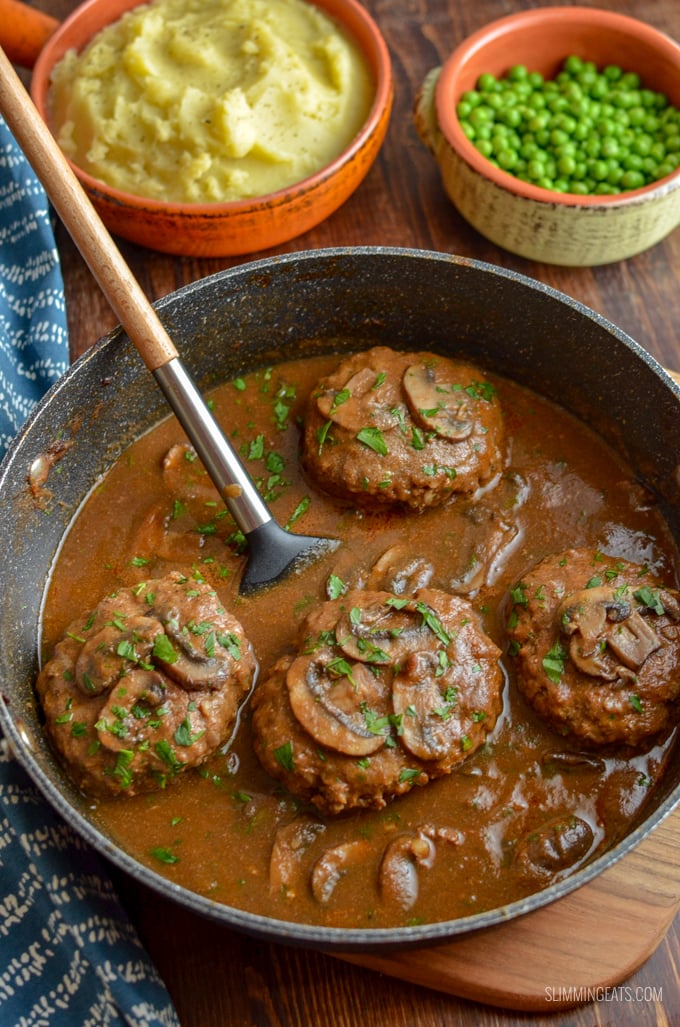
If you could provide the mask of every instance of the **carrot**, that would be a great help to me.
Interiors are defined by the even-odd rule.
[[[25,68],[32,68],[46,42],[60,24],[58,20],[17,0],[0,0],[0,44],[12,63]]]

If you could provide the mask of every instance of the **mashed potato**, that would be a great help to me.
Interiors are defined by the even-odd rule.
[[[371,75],[357,46],[320,10],[302,0],[154,0],[127,13],[97,35],[81,54],[70,50],[54,68],[50,93],[50,118],[60,147],[80,168],[113,187],[147,197],[178,202],[222,202],[263,195],[303,179],[326,165],[348,145],[367,117],[373,94]]]

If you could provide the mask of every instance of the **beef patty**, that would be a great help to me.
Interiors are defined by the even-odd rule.
[[[594,745],[623,744],[638,746],[671,725],[680,691],[680,594],[658,582],[644,567],[591,550],[571,550],[545,559],[514,587],[507,629],[518,670],[518,686],[538,713],[560,733]]]
[[[484,634],[478,616],[467,600],[427,587],[404,599],[387,592],[355,590],[320,605],[302,624],[296,652],[281,658],[256,688],[252,700],[252,727],[255,751],[263,767],[294,794],[329,815],[357,807],[382,808],[392,798],[449,772],[479,747],[493,729],[501,711],[503,679],[497,646]]]
[[[239,704],[251,687],[255,671],[255,659],[240,623],[223,608],[213,588],[176,572],[163,578],[148,580],[134,587],[121,589],[102,600],[90,616],[71,625],[40,673],[36,685],[45,715],[47,729],[74,782],[88,792],[97,795],[141,793],[163,786],[187,768],[199,765],[229,739],[236,721]]]
[[[347,358],[312,390],[305,418],[302,455],[304,470],[328,493],[365,505],[402,504],[417,510],[438,504],[455,494],[470,494],[494,478],[502,468],[502,413],[495,389],[476,368],[428,352],[398,353],[386,347],[377,347]]]

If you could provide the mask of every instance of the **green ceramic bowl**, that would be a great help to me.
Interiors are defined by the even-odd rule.
[[[489,162],[466,137],[456,115],[456,103],[466,90],[474,88],[481,73],[490,72],[500,78],[515,64],[522,64],[552,79],[567,56],[575,54],[602,67],[612,63],[640,75],[644,86],[665,93],[672,105],[680,108],[680,46],[667,35],[636,19],[611,11],[579,7],[559,7],[528,10],[494,21],[465,40],[442,65],[431,70],[421,85],[415,104],[415,124],[422,141],[431,150],[439,166],[445,190],[463,217],[494,244],[531,260],[568,266],[593,266],[622,260],[648,249],[680,225],[680,170],[641,189],[613,195],[579,195],[553,192],[523,181]]]

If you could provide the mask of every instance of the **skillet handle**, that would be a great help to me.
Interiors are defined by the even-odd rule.
[[[44,45],[60,24],[58,20],[45,13],[17,0],[0,0],[0,45],[14,65],[28,69],[32,69]]]

